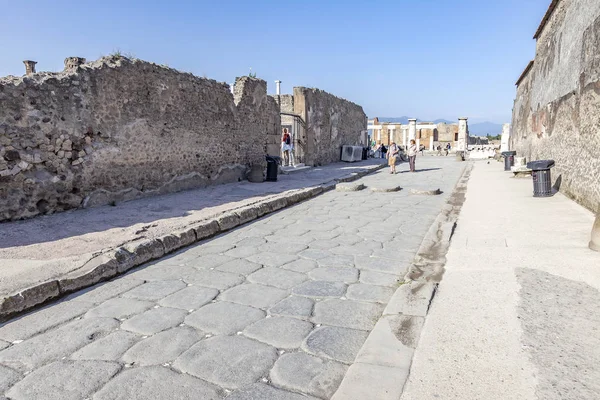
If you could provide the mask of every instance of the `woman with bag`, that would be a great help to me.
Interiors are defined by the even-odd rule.
[[[409,159],[410,172],[415,172],[415,162],[418,151],[417,144],[416,146],[416,141],[413,139],[410,140],[410,145],[407,152]]]

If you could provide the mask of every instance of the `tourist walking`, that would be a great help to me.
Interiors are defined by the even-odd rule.
[[[442,150],[441,145],[438,144],[437,149],[437,155],[440,156],[442,155]]]
[[[292,148],[291,143],[291,136],[288,132],[287,128],[284,128],[282,140],[282,151],[284,158],[284,166],[289,166],[290,164],[290,153]]]
[[[451,146],[449,142],[446,146],[445,153],[445,154],[447,157],[451,148]]]
[[[386,158],[387,150],[387,149],[383,143],[381,146],[381,158]]]
[[[409,160],[410,173],[411,172],[415,172],[415,162],[418,151],[418,148],[414,139],[412,139],[411,138],[409,147],[407,153]]]
[[[393,142],[392,142],[388,150],[388,164],[390,167],[390,173],[392,174],[396,174],[396,164],[398,155],[400,150],[398,146]]]

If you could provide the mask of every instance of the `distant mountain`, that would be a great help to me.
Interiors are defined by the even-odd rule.
[[[504,125],[490,122],[483,122],[481,123],[469,124],[469,134],[476,136],[485,136],[488,134],[492,136],[495,136],[502,133],[502,126]]]
[[[382,122],[390,122],[395,123],[408,124],[408,119],[411,117],[403,116],[401,117],[378,117],[379,121]]]

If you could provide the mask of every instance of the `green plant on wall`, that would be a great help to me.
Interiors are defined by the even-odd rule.
[[[252,67],[250,67],[250,70],[248,76],[252,78],[256,78],[256,73],[254,72],[252,72]]]

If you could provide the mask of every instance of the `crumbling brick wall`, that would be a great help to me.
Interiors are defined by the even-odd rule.
[[[268,135],[279,135],[280,123],[277,104],[266,95],[266,82],[248,77],[236,79],[235,100],[228,85],[147,62],[119,57],[106,57],[94,62],[69,68],[59,73],[40,73],[22,77],[0,78],[0,220],[16,219],[84,206],[101,205],[140,197],[244,179],[248,167],[253,164],[263,164]]]
[[[294,87],[294,112],[303,118],[306,124],[306,130],[303,138],[305,149],[305,164],[315,166],[324,165],[334,162],[340,161],[342,145],[360,145],[361,137],[361,132],[367,129],[367,118],[361,106],[318,89]]]
[[[560,190],[589,209],[596,211],[600,203],[600,63],[600,2],[592,0],[560,0],[537,39],[536,54],[533,66],[519,81],[514,105],[510,140],[511,150],[517,151],[518,156],[525,156],[527,160],[554,159],[557,165],[553,170],[553,179],[560,179]]]

